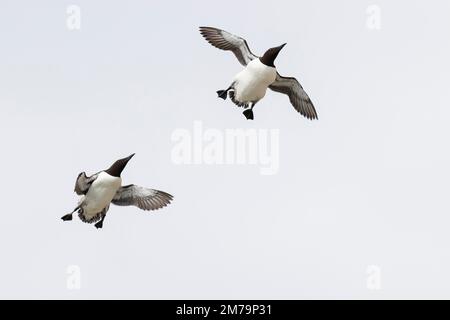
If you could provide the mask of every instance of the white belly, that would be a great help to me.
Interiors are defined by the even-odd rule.
[[[235,99],[241,102],[257,102],[265,96],[268,86],[274,82],[276,78],[276,69],[272,67],[269,67],[261,63],[259,59],[254,59],[248,64],[246,68],[236,75],[234,81]]]
[[[118,190],[121,186],[121,177],[114,177],[104,172],[102,172],[92,184],[84,199],[83,207],[83,211],[84,215],[88,220],[100,212],[109,205]]]

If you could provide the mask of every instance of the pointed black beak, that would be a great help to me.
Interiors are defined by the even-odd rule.
[[[274,67],[274,62],[277,57],[279,53],[283,48],[286,44],[287,43],[285,43],[280,46],[271,48],[266,51],[265,53],[260,59],[262,63],[268,66]]]
[[[119,178],[123,170],[127,164],[135,154],[136,153],[134,153],[129,156],[125,158],[117,160],[109,169],[104,172],[106,172],[111,175]]]
[[[285,43],[279,46],[274,48],[276,53],[276,57],[279,53],[284,47],[287,43]]]
[[[136,154],[134,153],[129,156],[123,159],[126,160],[128,162],[130,160],[132,159],[130,158],[134,158],[132,157]]]
[[[134,152],[133,154],[132,154],[129,156],[125,158],[119,160],[117,160],[123,164],[123,168],[125,168],[125,167],[130,160],[132,159],[135,154]]]

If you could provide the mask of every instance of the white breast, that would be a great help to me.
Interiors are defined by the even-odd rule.
[[[84,200],[84,204],[83,208],[84,214],[87,218],[93,217],[94,216],[108,206],[118,190],[121,186],[121,177],[114,177],[104,172],[102,172],[92,184],[87,193]]]
[[[246,68],[236,75],[234,88],[235,90],[235,96],[238,101],[243,102],[256,102],[263,98],[269,85],[270,85],[276,80],[276,69],[265,65],[258,59],[254,59],[248,64]]]

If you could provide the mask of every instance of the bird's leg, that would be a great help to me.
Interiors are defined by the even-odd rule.
[[[104,219],[105,219],[106,215],[107,214],[103,215],[100,221],[95,224],[95,226],[97,229],[102,228]]]
[[[254,119],[254,115],[252,110],[256,103],[254,102],[252,102],[251,105],[251,107],[245,110],[244,111],[243,113],[247,120],[252,120]]]
[[[219,90],[217,91],[218,97],[222,98],[222,99],[226,100],[228,93],[229,90],[233,88],[231,86],[225,90]]]
[[[73,213],[79,209],[80,209],[80,206],[77,206],[71,213],[67,214],[60,218],[64,221],[68,221],[72,220],[72,217]]]

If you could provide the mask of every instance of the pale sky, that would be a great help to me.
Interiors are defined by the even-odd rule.
[[[2,222],[0,226],[0,298],[35,298],[84,299],[99,298],[176,299],[450,298],[450,250],[448,187],[450,152],[448,148],[450,49],[448,39],[450,2],[446,1],[233,1],[219,4],[208,1],[132,1],[120,3],[108,1],[0,1],[0,121],[2,182]],[[287,41],[276,62],[281,74],[298,78],[316,106],[320,120],[312,122],[300,116],[282,94],[271,92],[255,107],[255,121],[247,121],[233,103],[216,98],[216,90],[225,89],[241,67],[233,55],[210,46],[197,32],[200,25],[219,27],[246,38],[255,55]],[[261,175],[258,165],[175,164],[172,159],[173,133],[180,128],[193,132],[196,120],[205,127],[223,133],[230,129],[279,130],[279,168],[275,175]],[[111,207],[101,231],[75,217],[70,224],[59,219],[76,206],[77,198],[72,188],[79,172],[94,173],[108,167],[113,161],[136,152],[122,176],[125,184],[133,183],[170,192],[175,198],[172,205],[158,212],[145,212],[133,207]],[[81,10],[81,30],[67,29],[68,5],[77,5]],[[380,9],[379,30],[367,27],[371,4]],[[79,271],[79,289],[67,287],[71,265]]]

